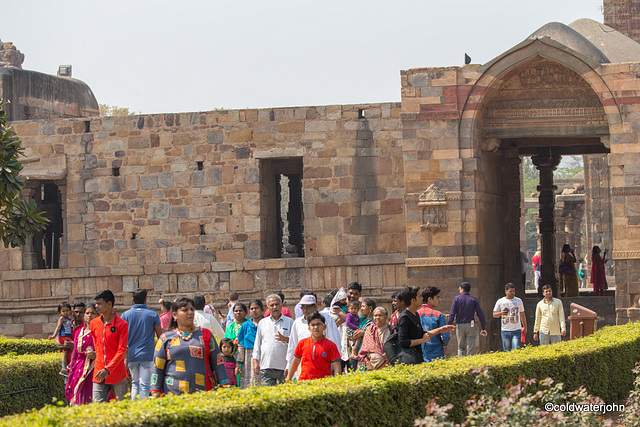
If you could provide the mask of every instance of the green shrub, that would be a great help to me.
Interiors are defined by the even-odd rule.
[[[15,355],[32,354],[42,354],[46,353],[59,352],[60,350],[55,347],[53,340],[41,339],[37,340],[33,339],[10,339],[0,335],[0,356],[11,354]]]
[[[64,384],[63,377],[59,375],[61,364],[61,355],[57,353],[49,353],[42,355],[26,355],[14,356],[10,355],[0,357],[0,416],[23,412],[35,408],[37,409],[51,403],[53,398],[64,400]]]
[[[491,353],[461,358],[453,358],[415,366],[401,366],[375,371],[272,387],[258,387],[246,390],[231,389],[181,396],[170,396],[159,400],[127,401],[110,404],[95,404],[70,408],[50,406],[36,412],[0,419],[0,426],[31,425],[83,425],[154,426],[183,425],[222,426],[255,424],[268,425],[316,425],[320,426],[347,425],[413,425],[415,419],[424,417],[426,405],[436,396],[440,404],[452,403],[451,416],[458,422],[466,416],[465,401],[475,395],[482,395],[482,390],[470,368],[491,366],[494,379],[501,386],[517,382],[521,375],[530,378],[551,378],[564,384],[566,391],[585,385],[588,392],[603,399],[607,403],[619,402],[631,389],[634,381],[633,368],[640,357],[640,322],[625,325],[605,328],[588,337],[551,346],[527,347],[508,353]]]
[[[521,377],[518,382],[504,387],[496,383],[490,368],[479,369],[475,382],[483,389],[482,395],[473,397],[464,404],[468,413],[462,423],[455,423],[449,419],[447,413],[454,406],[450,404],[443,406],[438,404],[436,398],[432,399],[426,407],[427,417],[415,421],[415,427],[463,427],[493,425],[515,425],[523,427],[590,426],[612,426],[614,421],[604,419],[605,404],[600,398],[589,395],[583,387],[573,391],[566,391],[562,383],[556,383],[550,378],[541,381]],[[632,424],[621,424],[627,426]]]

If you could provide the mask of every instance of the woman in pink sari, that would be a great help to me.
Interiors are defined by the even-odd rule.
[[[374,370],[379,369],[388,365],[388,361],[384,351],[384,342],[389,337],[390,333],[389,327],[387,323],[388,311],[383,307],[376,307],[373,312],[373,323],[365,332],[362,345],[358,354],[360,365],[364,365],[367,370]]]
[[[68,367],[69,373],[65,389],[65,394],[71,405],[87,404],[92,402],[93,378],[93,374],[95,358],[94,344],[91,336],[89,324],[94,318],[99,317],[94,304],[90,302],[85,309],[84,321],[85,326],[75,331],[73,340],[74,346],[70,362]]]

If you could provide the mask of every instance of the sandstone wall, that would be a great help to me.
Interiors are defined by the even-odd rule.
[[[305,287],[321,295],[357,279],[367,289],[364,294],[388,301],[391,292],[406,285],[406,254],[401,120],[399,104],[385,104],[225,111],[103,118],[13,122],[12,127],[22,141],[33,172],[49,158],[66,155],[66,176],[56,182],[63,193],[66,222],[60,270],[23,270],[22,249],[0,249],[0,298],[9,311],[0,315],[0,335],[45,334],[52,325],[39,326],[45,318],[23,317],[50,315],[55,320],[51,308],[62,300],[87,300],[104,287],[120,294],[118,304],[130,304],[124,294],[140,286],[152,290],[150,302],[159,294],[178,295],[206,292],[221,304],[229,290],[239,291],[243,301],[282,289],[291,304]],[[303,165],[305,258],[264,258],[262,251],[261,160],[300,158]]]

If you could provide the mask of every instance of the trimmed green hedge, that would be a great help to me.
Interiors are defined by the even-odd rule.
[[[19,355],[28,354],[40,354],[58,352],[61,351],[55,347],[53,340],[43,339],[35,340],[37,339],[10,339],[0,335],[0,357],[9,354]]]
[[[498,382],[505,385],[521,376],[540,379],[550,377],[565,384],[565,390],[573,390],[584,384],[590,393],[602,397],[606,403],[616,402],[625,397],[634,384],[633,367],[640,358],[640,322],[620,326],[607,327],[588,337],[551,346],[527,347],[510,353],[494,353],[443,360],[416,366],[402,366],[375,371],[272,387],[262,387],[245,390],[231,389],[176,397],[172,396],[157,400],[127,401],[110,404],[95,404],[71,408],[47,407],[39,411],[0,419],[0,426],[31,425],[70,425],[165,426],[172,425],[217,426],[244,425],[256,423],[263,425],[316,425],[320,426],[351,425],[385,426],[390,425],[413,425],[415,419],[424,417],[426,403],[437,395],[441,404],[454,403],[453,416],[459,419],[463,414],[463,402],[473,395],[481,393],[474,381],[475,375],[468,371],[473,367],[493,366],[493,375]]]
[[[59,374],[61,366],[61,353],[48,353],[40,355],[0,356],[0,415],[5,415],[24,412],[34,408],[40,408],[52,402],[53,398],[65,401],[64,392],[64,379]]]

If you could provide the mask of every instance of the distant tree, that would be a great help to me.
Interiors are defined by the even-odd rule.
[[[17,197],[24,186],[25,179],[19,175],[23,167],[18,158],[22,155],[24,150],[19,139],[6,127],[7,117],[5,111],[1,109],[3,103],[0,99],[0,236],[5,247],[15,247],[24,245],[28,237],[43,229],[49,221],[40,213],[36,213],[37,205],[34,200],[27,201]]]
[[[133,115],[138,114],[135,112],[126,107],[113,106],[105,104],[99,104],[99,108],[100,116],[114,116]]]

